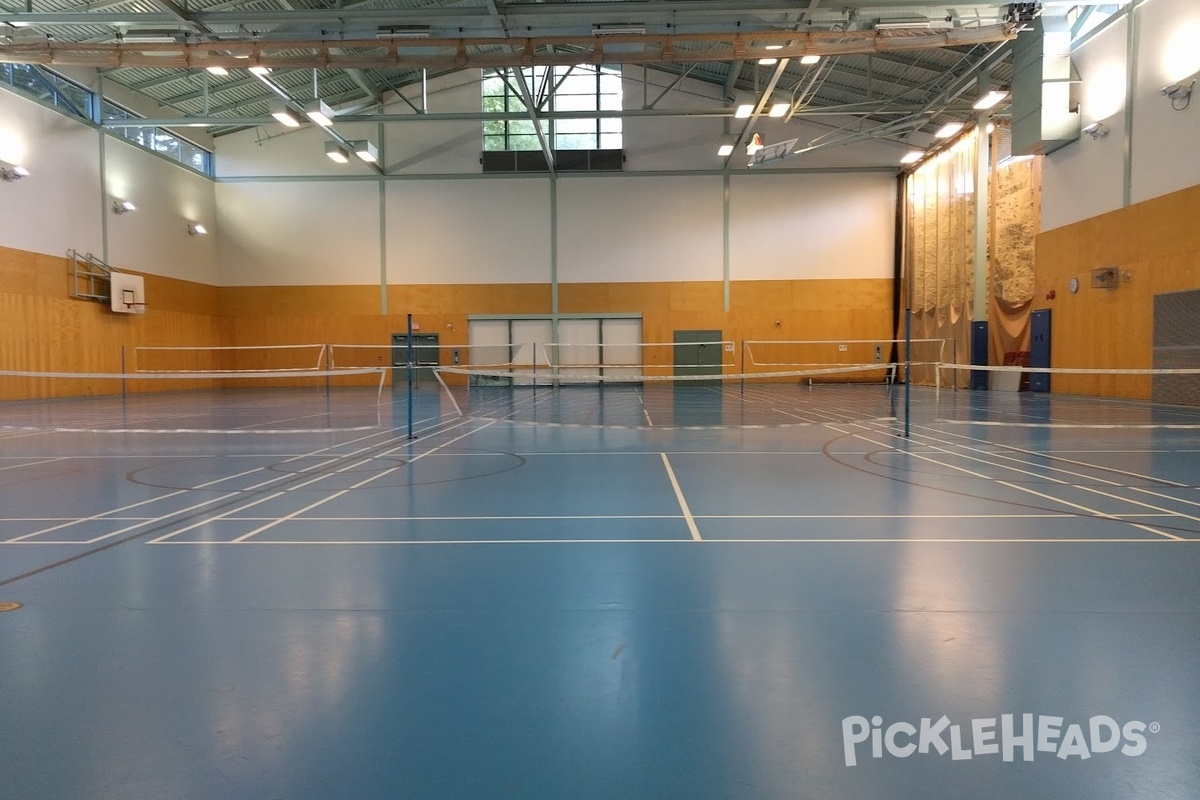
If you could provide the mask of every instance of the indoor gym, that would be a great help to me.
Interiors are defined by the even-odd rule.
[[[1200,161],[1200,111],[1189,108],[1200,14],[1187,0],[969,6],[705,4],[361,4],[333,10],[299,3],[75,6],[57,1],[0,10],[0,622],[0,798],[1017,798],[1197,798],[1200,674],[1200,229]],[[287,126],[273,111],[298,116],[324,103],[337,119]]]

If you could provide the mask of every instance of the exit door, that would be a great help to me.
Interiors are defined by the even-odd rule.
[[[721,375],[723,359],[722,330],[679,330],[674,332],[674,372],[675,376]],[[720,382],[689,382],[689,385],[713,385]]]
[[[1031,345],[1029,367],[1051,368],[1051,311],[1048,309],[1031,312]],[[1050,373],[1038,372],[1029,373],[1029,391],[1044,392],[1050,392]]]
[[[416,366],[413,376],[413,387],[419,387],[423,383],[435,383],[432,367],[440,366],[439,334],[412,334],[413,361]],[[393,388],[407,387],[408,336],[402,333],[392,334]]]

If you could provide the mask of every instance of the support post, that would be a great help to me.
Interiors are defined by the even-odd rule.
[[[989,173],[988,138],[986,132],[990,114],[982,113],[976,117],[974,201],[975,232],[974,243],[974,283],[971,336],[971,364],[985,367],[988,363],[988,295],[987,291],[988,263],[988,187]],[[988,386],[988,372],[974,369],[971,375],[970,388],[987,390]]]
[[[413,386],[414,354],[412,313],[407,315],[407,398],[407,435],[410,440],[415,438],[413,430],[413,413],[414,395]]]

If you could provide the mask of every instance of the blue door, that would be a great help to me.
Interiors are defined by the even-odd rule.
[[[1051,367],[1051,311],[1048,309],[1031,312],[1031,345],[1029,366],[1034,367],[1047,368]],[[1030,373],[1029,382],[1030,391],[1045,392],[1050,392],[1050,375],[1046,373],[1035,373]]]

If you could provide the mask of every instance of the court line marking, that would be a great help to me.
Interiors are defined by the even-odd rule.
[[[704,544],[908,544],[914,543],[933,544],[1146,544],[1162,545],[1177,544],[1172,540],[1157,538],[990,538],[969,539],[965,538],[880,538],[860,539],[830,538],[808,539],[760,538],[741,539],[726,538],[709,538],[702,540]],[[495,539],[473,540],[278,540],[262,539],[241,543],[230,541],[207,542],[178,540],[147,543],[183,546],[248,545],[272,546],[285,545],[504,545],[531,544],[678,544],[682,543],[693,544],[693,540],[678,538],[648,539],[624,539]],[[1200,539],[1180,539],[1179,543],[1200,543]]]
[[[41,460],[36,460],[29,462],[0,467],[0,471],[2,471],[53,463],[60,461],[66,460],[66,457],[60,456],[55,457],[47,457]],[[23,458],[30,458],[30,456],[26,456]]]
[[[1093,515],[1083,515],[1064,510],[1060,512],[1017,514],[903,514],[896,515],[880,514],[748,514],[744,515],[724,514],[693,514],[693,519],[736,520],[799,520],[803,519],[822,520],[966,519],[1000,520],[1005,519],[1053,519],[1064,520],[1093,519]],[[679,519],[678,515],[644,514],[614,515],[597,514],[593,515],[563,515],[441,516],[309,516],[297,522],[326,522],[473,521],[483,522],[553,520],[612,520]],[[245,516],[228,518],[226,522],[264,522],[280,519],[274,516],[266,517]],[[1175,517],[1168,513],[1133,513],[1117,515],[1123,517]]]
[[[406,464],[396,466],[375,474],[347,488],[312,503],[286,516],[259,527],[233,540],[236,543],[242,543],[261,533],[286,521],[293,519],[306,512],[339,498],[352,490],[357,489],[401,469],[407,468],[417,461],[433,453],[492,425],[499,420],[495,420],[467,431],[408,460]],[[345,466],[333,473],[329,473],[316,480],[348,471],[364,462]],[[386,455],[411,446],[411,440],[379,455]],[[290,487],[288,491],[300,488],[307,484],[301,484],[294,487]],[[185,528],[177,533],[183,533],[191,528]]]
[[[224,476],[188,489],[183,489],[74,520],[7,540],[6,543],[16,543],[57,530],[85,522],[103,519],[115,519],[111,515],[209,487],[223,482],[255,473],[266,471],[268,467],[258,467],[242,472]],[[221,501],[225,497],[217,497],[197,504],[160,515],[135,525],[127,526],[111,533],[89,540],[90,544],[148,525],[156,523],[189,511]],[[287,459],[279,463],[287,463],[303,458],[312,457],[333,448],[381,436],[394,434],[399,428],[376,432],[318,449],[306,455]],[[234,490],[240,492],[261,487],[291,477],[285,473],[245,489]],[[333,463],[338,459],[333,457],[325,463]],[[356,452],[370,449],[370,447],[361,447]],[[315,465],[309,469],[314,469],[319,465]]]
[[[702,541],[698,528],[668,458],[666,452],[661,452],[660,455],[678,502],[681,508],[693,541]]]
[[[1046,475],[1046,480],[1082,491],[1089,492],[1160,512],[1165,512],[1177,518],[1200,521],[1200,517],[1149,503],[1107,492],[1091,487],[1059,480]],[[1130,491],[1138,491],[1144,494],[1189,505],[1200,506],[1200,503],[1137,487],[1128,486],[1097,475],[1091,475],[1045,464],[1044,470],[1063,474],[1073,477],[1101,482],[1109,486]],[[964,450],[975,452],[982,452],[965,444],[937,439],[931,435],[918,433],[918,435]],[[1114,472],[1170,484],[1175,488],[1191,488],[1172,481],[1168,481],[1118,470],[1110,470]],[[990,455],[998,459],[1015,462],[1032,467],[1031,461],[1019,459],[1015,456],[998,453]],[[1097,472],[1110,471],[1103,467],[1091,467]],[[1003,464],[991,464],[1004,469],[1015,469]],[[1029,475],[1039,475],[1025,470],[1015,470]],[[1088,465],[1063,459],[1079,466],[1087,467]],[[971,458],[971,460],[985,460],[959,455],[960,458]]]
[[[923,460],[1016,490],[1034,495],[1050,501],[1085,511],[1094,516],[1124,523],[1153,534],[1175,540],[1182,540],[1183,538],[1153,528],[1116,517],[1061,498],[1056,498],[1010,482],[999,480],[972,470],[915,453],[909,453],[910,457]],[[846,435],[854,436],[882,447],[895,449],[892,445],[871,439],[851,431],[842,431],[831,425],[831,429],[836,430]],[[949,451],[945,451],[947,455],[978,461],[994,466],[1021,472],[1015,468],[987,462],[982,459],[959,455]],[[878,434],[898,439],[902,437],[889,431],[876,431],[856,423],[850,423],[855,427],[863,428]],[[1062,484],[1066,482],[1051,478],[1045,478],[1053,482]],[[1036,473],[1025,472],[1038,478]],[[1113,498],[1119,500],[1123,498]]]
[[[983,463],[991,466],[1041,478],[1046,481],[1141,507],[1169,513],[1176,517],[1200,522],[1199,517],[1104,491],[1093,487],[1073,483],[1050,476],[1049,472],[1061,473],[1073,477],[1100,482],[1116,488],[1131,490],[1135,488],[1095,475],[1090,475],[1050,465],[1039,466],[1040,472],[1033,472],[1026,469],[1020,469],[998,461],[1011,461],[1027,467],[1035,466],[1031,461],[1000,453],[985,453],[995,460],[965,455],[954,450],[943,450],[947,455]],[[916,433],[929,440],[940,442],[959,451],[982,452],[978,449],[959,442],[952,442],[936,438],[930,434]],[[1175,499],[1168,495],[1163,495],[1147,490],[1147,494],[1171,500]],[[1093,467],[1098,472],[1105,472],[1104,467]],[[1144,475],[1139,477],[1155,480]],[[1186,499],[1179,502],[1190,503]],[[1177,485],[1176,488],[1186,488]]]

